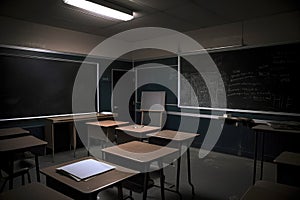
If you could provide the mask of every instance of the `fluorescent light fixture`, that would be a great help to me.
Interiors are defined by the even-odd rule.
[[[128,21],[134,18],[133,14],[132,13],[130,14],[104,6],[88,1],[84,0],[63,0],[64,2],[64,3],[80,8],[87,10],[94,13],[99,14],[104,16],[121,20],[126,21]]]

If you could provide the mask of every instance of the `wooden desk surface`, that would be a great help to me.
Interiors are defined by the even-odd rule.
[[[164,130],[156,133],[147,134],[147,136],[152,137],[160,138],[165,139],[176,141],[178,141],[178,142],[192,139],[200,135],[198,134],[182,132],[179,132],[171,130]]]
[[[82,121],[86,120],[95,119],[108,118],[114,116],[112,115],[104,114],[96,113],[98,114],[94,113],[96,114],[88,114],[78,115],[62,116],[46,118],[46,120],[51,121],[51,123],[61,123],[65,122]]]
[[[85,124],[90,125],[104,127],[111,127],[123,125],[129,124],[129,122],[120,121],[108,120],[104,120],[102,121],[88,122]]]
[[[130,126],[124,126],[116,128],[116,130],[120,130],[125,131],[136,133],[146,133],[158,131],[161,129],[160,127],[150,126],[133,125],[128,125]]]
[[[35,183],[28,184],[12,190],[4,192],[0,194],[0,200],[15,200],[24,199],[39,200],[70,200],[72,199],[68,197],[44,185],[40,183],[34,182]]]
[[[178,149],[166,147],[164,147],[157,145],[137,141],[134,141],[130,142],[102,149],[103,152],[116,156],[124,158],[141,163],[149,163],[157,160],[164,157],[178,152]]]
[[[139,172],[132,170],[104,161],[100,161],[111,165],[116,166],[116,169],[108,171],[104,173],[94,176],[89,179],[85,181],[76,181],[73,179],[69,177],[56,172],[56,168],[69,164],[86,159],[91,157],[87,157],[85,158],[77,159],[72,161],[57,165],[41,169],[41,173],[58,181],[82,193],[87,194],[102,190],[115,184],[126,179],[135,175]]]
[[[300,195],[300,190],[299,188],[286,185],[264,181],[257,181],[253,187],[252,185],[242,197],[241,200],[265,200],[269,199],[276,200],[298,200]]]
[[[300,166],[300,153],[288,152],[284,151],[286,152],[282,152],[279,156],[275,158],[274,162],[280,164],[286,164],[294,166]]]
[[[7,139],[0,140],[0,152],[8,152],[19,151],[30,148],[40,146],[46,145],[48,143],[44,141],[37,138],[33,136],[22,136],[24,137],[19,137]]]
[[[30,133],[29,131],[19,127],[12,127],[14,128],[10,128],[0,129],[0,138],[6,138],[12,136],[10,137],[21,135],[31,134]]]
[[[268,125],[262,124],[261,125],[257,125],[251,128],[256,131],[261,131],[276,132],[287,133],[291,133],[300,134],[300,130],[286,129],[284,129],[274,128]]]

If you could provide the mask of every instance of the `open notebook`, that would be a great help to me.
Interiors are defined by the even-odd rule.
[[[70,164],[57,168],[56,169],[58,173],[61,173],[74,179],[77,181],[79,181],[87,179],[98,174],[106,172],[115,168],[114,166],[92,159],[87,159],[85,160],[79,161],[75,163]]]

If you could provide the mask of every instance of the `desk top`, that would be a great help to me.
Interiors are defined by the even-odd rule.
[[[166,156],[168,156],[177,152],[178,152],[178,149],[166,147],[164,147],[157,145],[137,141],[133,141],[131,142],[130,142],[102,149],[103,152],[107,153],[130,160],[135,161],[141,163],[147,163],[155,161]]]
[[[30,134],[30,132],[29,131],[19,127],[12,127],[14,128],[10,128],[0,129],[0,138],[4,138],[13,137],[24,135]]]
[[[279,132],[286,133],[296,133],[300,134],[300,130],[286,129],[284,129],[274,128],[268,125],[262,124],[258,125],[255,126],[251,128],[254,130],[259,131]]]
[[[104,120],[102,121],[88,122],[85,124],[90,125],[104,127],[112,127],[116,126],[129,124],[129,122],[120,121],[108,120]]]
[[[27,184],[21,187],[8,191],[4,192],[0,194],[0,200],[8,200],[25,199],[44,200],[70,200],[72,199],[68,197],[44,185],[40,183],[35,182],[33,183]]]
[[[280,164],[286,164],[296,166],[300,166],[300,153],[286,152],[287,151],[283,152],[282,152],[279,156],[275,158],[274,162]]]
[[[178,141],[178,142],[192,139],[200,135],[198,134],[182,132],[179,132],[171,130],[164,130],[156,133],[147,134],[147,136],[152,137],[160,138],[165,139],[176,141]]]
[[[83,160],[92,157],[85,157],[87,158],[82,158],[61,164],[41,169],[41,173],[58,181],[75,189],[76,190],[85,194],[89,194],[98,191],[102,190],[115,184],[126,179],[135,175],[139,172],[132,170],[113,164],[101,160],[101,161],[114,166],[116,167],[116,169],[108,171],[104,173],[91,177],[91,178],[84,181],[76,181],[73,179],[69,177],[56,172],[56,168],[69,164]]]
[[[0,152],[8,152],[19,151],[30,148],[40,146],[46,145],[48,143],[44,141],[37,138],[33,136],[22,136],[24,137],[19,137],[7,139],[0,140]]]
[[[264,181],[257,181],[254,186],[251,186],[241,199],[242,200],[254,200],[252,199],[261,200],[271,199],[274,200],[281,200],[285,199],[294,200],[299,200],[300,190],[299,188],[286,185]]]
[[[126,131],[136,133],[146,133],[159,131],[162,128],[158,127],[152,126],[134,125],[130,125],[128,126],[124,126],[116,128],[118,130]]]
[[[81,121],[88,120],[98,118],[96,119],[109,118],[114,116],[110,114],[106,114],[94,113],[96,114],[91,114],[75,115],[65,116],[61,116],[46,118],[46,120],[51,121],[53,123],[61,123],[66,122]]]

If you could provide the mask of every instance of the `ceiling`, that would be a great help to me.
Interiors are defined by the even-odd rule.
[[[62,0],[1,0],[0,7],[0,16],[3,16],[26,21],[63,28],[87,33],[107,37],[129,29],[141,27],[151,26],[168,28],[184,32],[202,28],[263,17],[292,11],[299,10],[299,0],[106,0],[110,2],[134,11],[135,19],[125,22],[116,20],[106,19],[75,8],[71,6],[64,4]],[[92,0],[100,2],[102,0]]]

